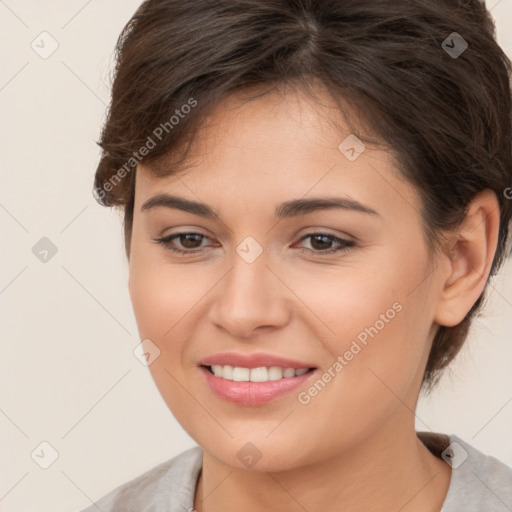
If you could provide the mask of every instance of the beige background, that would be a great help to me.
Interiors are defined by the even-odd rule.
[[[131,353],[139,341],[127,289],[127,267],[123,250],[119,214],[100,207],[92,197],[92,180],[99,153],[96,143],[109,99],[109,79],[114,45],[118,35],[139,4],[139,0],[46,0],[0,0],[0,31],[3,49],[0,76],[1,140],[0,220],[2,243],[0,274],[1,355],[0,362],[0,508],[3,512],[70,511],[83,508],[118,485],[193,445],[166,407],[146,369]],[[512,466],[512,266],[509,262],[493,283],[493,290],[483,318],[476,323],[471,339],[433,397],[422,400],[417,413],[417,429],[453,433]],[[488,4],[497,22],[499,41],[512,57],[512,0],[490,0]],[[31,249],[42,237],[48,237],[59,250],[46,264],[38,260]],[[39,444],[46,440],[58,453],[58,459],[47,469],[42,469],[31,457],[41,463],[50,462],[51,449]],[[40,52],[51,50],[55,40],[59,48],[44,60],[30,46],[34,39]],[[38,36],[45,30],[52,36]]]

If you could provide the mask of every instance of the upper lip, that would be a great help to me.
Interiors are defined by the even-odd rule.
[[[225,352],[207,357],[201,360],[198,364],[205,366],[220,365],[224,366],[227,365],[235,367],[255,368],[262,367],[275,367],[301,369],[305,369],[314,368],[314,365],[274,355],[263,353],[243,354],[231,352]]]

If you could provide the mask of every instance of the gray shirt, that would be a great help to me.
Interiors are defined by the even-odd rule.
[[[452,466],[452,475],[446,499],[440,512],[512,512],[512,468],[492,457],[484,454],[454,435],[448,435],[419,432],[418,436],[431,452],[443,459]],[[82,512],[159,512],[192,512],[196,485],[202,466],[202,449],[196,446],[158,465],[139,476],[116,488]]]

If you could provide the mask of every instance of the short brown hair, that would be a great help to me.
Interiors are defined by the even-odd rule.
[[[125,248],[129,259],[132,226],[136,164],[143,159],[159,175],[173,172],[157,165],[188,141],[189,148],[195,132],[222,97],[235,91],[259,86],[271,89],[283,83],[299,83],[306,88],[316,79],[326,86],[334,99],[344,99],[359,112],[374,135],[394,153],[401,173],[417,188],[421,196],[426,239],[435,243],[442,231],[456,228],[464,217],[469,202],[480,190],[491,189],[496,193],[500,207],[499,242],[490,275],[497,273],[507,249],[512,203],[505,195],[511,184],[512,156],[510,62],[495,40],[495,26],[482,0],[187,0],[145,0],[123,30],[117,43],[112,99],[99,143],[103,151],[95,176],[95,197],[104,206],[120,206],[124,211]],[[423,383],[432,388],[441,370],[456,356],[467,336],[472,318],[483,302],[483,293],[463,321],[455,327],[439,326],[425,371]]]

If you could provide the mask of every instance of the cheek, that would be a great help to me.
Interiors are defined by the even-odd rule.
[[[190,265],[179,266],[167,264],[161,261],[154,261],[147,255],[139,254],[135,250],[130,263],[130,295],[139,330],[141,336],[152,337],[162,341],[173,335],[178,328],[173,326],[178,324],[194,306],[198,305],[209,288],[208,283],[203,279],[199,279],[197,274]]]
[[[194,279],[193,273],[179,271],[175,268],[146,260],[135,252],[130,262],[130,294],[139,333],[140,339],[149,339],[158,347],[159,355],[148,367],[157,388],[164,401],[188,433],[193,429],[193,417],[189,414],[195,403],[185,389],[187,380],[183,358],[188,338],[192,333],[187,314],[195,314],[191,309],[205,292],[191,285],[190,279]]]
[[[187,272],[179,272],[174,268],[150,260],[148,252],[144,253],[135,248],[130,263],[130,277],[129,290],[140,339],[149,339],[159,350],[158,357],[148,366],[156,385],[169,407],[176,407],[175,403],[179,398],[179,386],[173,377],[183,383],[182,370],[183,348],[191,332],[186,330],[186,314],[197,300],[195,296],[194,287],[188,283]]]
[[[334,446],[341,447],[360,442],[380,429],[395,417],[413,420],[412,412],[415,408],[418,378],[422,376],[423,354],[423,334],[417,324],[415,333],[411,329],[418,320],[403,297],[391,303],[388,296],[374,297],[374,302],[361,309],[358,303],[345,304],[340,316],[338,335],[322,340],[336,359],[331,358],[319,375],[320,383],[314,382],[311,387],[303,389],[299,400],[302,417],[308,417],[317,432],[324,432],[321,451],[328,453]],[[351,326],[343,332],[344,325]],[[348,319],[344,323],[343,315]]]
[[[149,266],[144,268],[136,264],[130,264],[130,294],[134,312],[139,329],[140,336],[154,340],[160,340],[164,334],[173,324],[173,316],[177,313],[175,301],[172,293],[169,293],[169,285],[168,278],[164,273],[160,273],[158,268]]]
[[[334,365],[338,356],[342,357],[342,369],[338,366],[332,370],[337,376],[327,385],[332,391],[328,400],[332,400],[333,409],[342,406],[360,408],[362,414],[366,407],[379,408],[384,404],[397,401],[393,392],[403,397],[415,387],[428,349],[428,336],[432,320],[432,300],[426,251],[405,252],[398,245],[391,251],[381,252],[380,257],[372,259],[372,263],[361,267],[340,268],[332,275],[304,275],[294,281],[299,284],[296,290],[298,296],[307,298],[307,305],[320,317],[318,336],[326,350],[324,362],[327,368]]]

